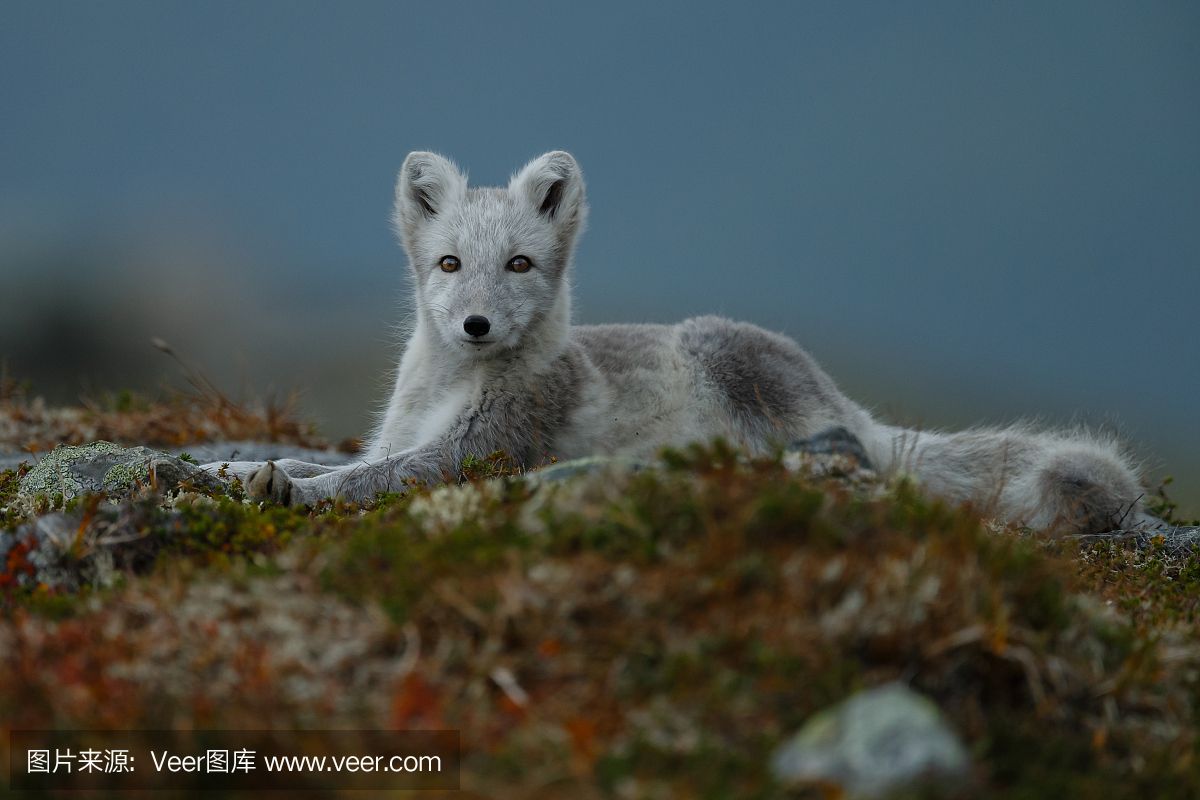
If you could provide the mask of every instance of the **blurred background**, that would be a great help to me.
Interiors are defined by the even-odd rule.
[[[384,396],[407,298],[403,257],[388,224],[395,173],[409,150],[432,149],[454,158],[477,184],[496,184],[549,148],[569,149],[584,167],[593,214],[576,259],[577,321],[669,321],[715,312],[788,333],[809,349],[849,394],[894,421],[934,428],[1028,418],[1111,426],[1130,438],[1158,478],[1171,473],[1185,512],[1200,516],[1200,9],[1196,2],[651,4],[312,2],[1,2],[0,16],[0,356],[48,402],[75,403],[82,394],[131,388],[152,396],[182,371],[148,341],[161,336],[235,398],[303,392],[303,406],[333,439],[363,435]]]

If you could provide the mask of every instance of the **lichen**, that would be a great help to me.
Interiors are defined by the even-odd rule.
[[[43,495],[50,497],[61,493],[64,500],[68,500],[85,491],[99,491],[100,485],[88,486],[83,483],[72,468],[77,462],[103,454],[113,454],[122,452],[123,448],[118,445],[105,441],[97,441],[81,446],[58,445],[52,452],[41,458],[21,482],[21,493],[28,496]]]
[[[185,481],[201,484],[210,489],[220,490],[221,482],[181,460],[144,447],[125,448],[109,442],[96,442],[82,446],[60,445],[38,463],[21,482],[20,493],[27,497],[45,496],[50,499],[59,496],[64,504],[86,493],[104,492],[110,497],[130,496],[141,487],[151,486],[156,475],[160,482],[172,485]]]
[[[103,479],[103,485],[107,487],[133,490],[136,486],[148,484],[150,480],[150,473],[148,463],[144,461],[131,466],[127,463],[119,463],[112,466],[106,473]]]

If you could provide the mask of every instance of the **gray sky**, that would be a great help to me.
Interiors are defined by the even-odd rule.
[[[107,262],[87,254],[110,248],[202,250],[190,270],[245,274],[246,303],[280,313],[322,304],[381,327],[402,287],[402,257],[387,224],[394,174],[410,149],[434,149],[458,161],[478,184],[499,183],[529,158],[558,147],[575,153],[588,179],[592,218],[577,258],[576,300],[580,321],[668,321],[715,311],[787,332],[809,347],[851,394],[897,416],[933,425],[1033,415],[1117,422],[1200,495],[1200,5],[1194,2],[653,4],[290,2],[0,3],[0,275],[33,281],[54,260],[58,282]],[[10,296],[0,314],[17,314]]]

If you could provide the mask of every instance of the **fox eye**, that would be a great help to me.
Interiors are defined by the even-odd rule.
[[[457,271],[460,266],[459,260],[453,256],[444,256],[439,263],[442,271],[449,273]]]
[[[532,265],[532,263],[526,256],[516,256],[507,263],[507,268],[513,272],[522,273],[528,272]]]

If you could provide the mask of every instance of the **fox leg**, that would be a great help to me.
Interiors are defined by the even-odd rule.
[[[286,505],[315,504],[327,498],[338,497],[357,502],[370,499],[378,492],[394,491],[416,480],[429,484],[440,483],[456,472],[453,465],[457,463],[446,446],[428,445],[376,461],[357,463],[334,468],[319,468],[325,471],[315,475],[294,475],[288,461],[265,463],[243,480],[249,500]],[[316,466],[293,461],[303,467]]]
[[[336,471],[341,468],[315,464],[294,459],[281,459],[273,462],[215,462],[203,465],[201,469],[207,472],[218,475],[224,474],[226,478],[237,478],[245,484],[249,483],[252,476],[268,465],[273,465],[275,469],[284,471],[287,476],[295,478],[307,478]]]

